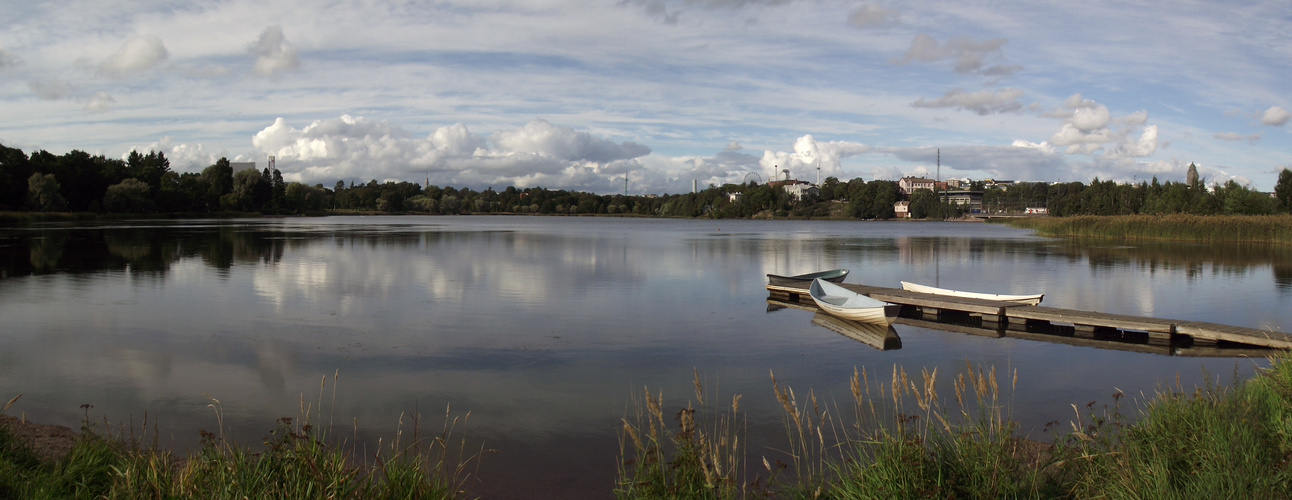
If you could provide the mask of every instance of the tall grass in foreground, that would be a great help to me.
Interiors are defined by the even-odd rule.
[[[677,423],[677,431],[669,431],[671,426],[665,423],[662,392],[653,395],[647,387],[644,391],[644,400],[634,399],[634,420],[621,419],[619,477],[615,493],[618,498],[672,498],[731,499],[745,497],[746,486],[739,482],[744,466],[741,440],[745,428],[739,412],[740,396],[732,397],[730,410],[707,407],[703,386],[697,370],[693,383],[696,398],[674,414],[672,419]]]
[[[469,453],[465,439],[454,435],[470,416],[454,417],[446,407],[445,422],[438,434],[423,435],[418,416],[406,424],[401,416],[395,439],[386,445],[379,442],[374,453],[361,452],[354,442],[339,438],[311,423],[315,417],[302,398],[301,413],[298,419],[282,418],[260,448],[237,445],[218,433],[202,432],[202,449],[186,457],[176,457],[156,446],[156,426],[152,431],[153,445],[144,445],[150,435],[146,420],[139,434],[133,429],[113,429],[108,423],[92,424],[88,411],[80,437],[68,455],[53,461],[41,461],[25,443],[18,442],[10,431],[0,426],[0,498],[47,499],[141,499],[145,498],[264,499],[293,499],[316,498],[343,499],[391,498],[445,499],[461,497],[470,473],[466,468],[481,457],[479,452]],[[218,421],[223,418],[219,401],[212,401]],[[403,435],[407,426],[411,426],[411,440]]]
[[[1292,244],[1292,215],[1250,216],[1206,216],[1176,214],[1159,216],[1149,215],[1048,217],[1029,218],[1012,220],[1010,224],[1017,227],[1037,230],[1040,235],[1058,237],[1079,237],[1134,240],[1187,241],[1206,243],[1227,242],[1272,244]]]
[[[887,382],[865,370],[855,370],[851,382],[851,405],[827,405],[810,390],[803,399],[772,377],[773,393],[783,409],[789,446],[762,458],[762,469],[728,468],[719,481],[709,474],[717,460],[734,464],[749,445],[731,438],[729,447],[696,446],[744,426],[736,411],[703,413],[712,423],[698,423],[691,403],[678,413],[678,432],[670,432],[665,425],[662,398],[649,393],[634,422],[625,418],[622,432],[619,498],[737,498],[752,497],[856,499],[901,498],[1292,498],[1292,364],[1281,356],[1254,379],[1228,387],[1206,386],[1187,393],[1181,389],[1159,392],[1141,408],[1135,423],[1120,412],[1121,391],[1115,392],[1111,406],[1078,408],[1070,430],[1048,445],[1020,437],[1006,402],[1018,379],[1015,373],[1004,389],[994,370],[970,365],[953,379],[954,403],[937,393],[937,372],[922,371],[918,380],[896,366]],[[703,401],[697,376],[697,400]]]

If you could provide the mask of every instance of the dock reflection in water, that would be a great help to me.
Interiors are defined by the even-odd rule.
[[[1264,358],[1281,351],[1274,349],[1261,348],[1225,343],[1214,345],[1195,345],[1187,340],[1164,342],[1137,332],[1084,333],[1071,326],[1017,324],[1009,328],[985,327],[980,318],[969,316],[945,316],[940,320],[922,319],[920,313],[912,308],[903,308],[903,314],[894,322],[901,325],[992,338],[1010,338],[1100,349],[1182,357],[1240,357]],[[895,328],[889,325],[886,332],[883,326],[844,320],[828,315],[809,302],[767,297],[767,312],[793,309],[814,313],[811,320],[812,324],[829,329],[882,351],[901,349],[901,340]]]

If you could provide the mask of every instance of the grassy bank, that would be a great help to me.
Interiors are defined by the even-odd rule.
[[[416,419],[411,425],[411,440],[405,434],[402,421],[394,441],[367,452],[311,425],[306,419],[281,418],[260,447],[239,446],[217,434],[203,431],[201,450],[180,458],[156,445],[156,429],[149,430],[146,421],[141,429],[114,429],[106,423],[92,424],[88,412],[83,428],[68,452],[46,457],[17,434],[16,424],[0,422],[0,499],[142,499],[146,498],[261,499],[297,499],[318,498],[343,499],[394,498],[447,499],[463,497],[463,488],[471,473],[466,469],[480,457],[465,448],[465,441],[452,435],[466,421],[446,415],[444,428],[437,434],[424,435]]]
[[[1042,236],[1115,239],[1120,240],[1148,240],[1211,243],[1223,242],[1265,244],[1292,244],[1292,215],[1253,216],[1139,215],[1118,216],[1040,217],[1014,220],[1009,223],[1016,227],[1034,229]]]
[[[736,397],[730,410],[706,408],[697,382],[696,399],[678,413],[676,431],[665,427],[662,397],[648,394],[636,417],[623,420],[618,498],[827,498],[850,499],[894,498],[1292,498],[1292,364],[1277,358],[1268,371],[1235,386],[1165,390],[1143,404],[1133,421],[1121,412],[1122,396],[1116,393],[1110,406],[1072,407],[1074,421],[1055,433],[1053,446],[1020,437],[1004,403],[1018,376],[1001,384],[994,370],[970,366],[954,379],[954,399],[944,398],[936,392],[937,372],[922,372],[918,380],[897,367],[887,381],[864,371],[853,374],[851,402],[830,405],[810,391],[803,398],[772,380],[772,391],[784,410],[788,446],[775,453],[745,445]],[[767,454],[751,466],[739,459],[753,452]]]

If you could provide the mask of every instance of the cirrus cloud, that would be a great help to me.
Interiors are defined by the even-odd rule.
[[[989,90],[983,90],[975,92],[967,92],[957,89],[950,90],[942,97],[932,100],[920,98],[910,104],[913,108],[953,108],[975,112],[980,115],[985,115],[996,113],[1017,112],[1023,110],[1023,105],[1021,101],[1023,94],[1021,90],[1008,88],[997,92]]]

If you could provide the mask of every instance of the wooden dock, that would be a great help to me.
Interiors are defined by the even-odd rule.
[[[840,284],[844,287],[875,299],[903,306],[902,317],[931,322],[973,318],[976,324],[980,318],[981,330],[996,331],[1002,336],[1017,336],[1053,325],[1070,325],[1077,339],[1124,338],[1143,338],[1146,345],[1167,346],[1183,344],[1185,339],[1190,346],[1209,347],[1225,344],[1280,349],[1292,349],[1292,335],[1282,332],[1201,322],[1141,317],[1028,305],[1017,303],[926,294],[891,288],[852,284]],[[814,307],[805,285],[786,286],[766,285],[773,300],[788,303],[803,303]]]

